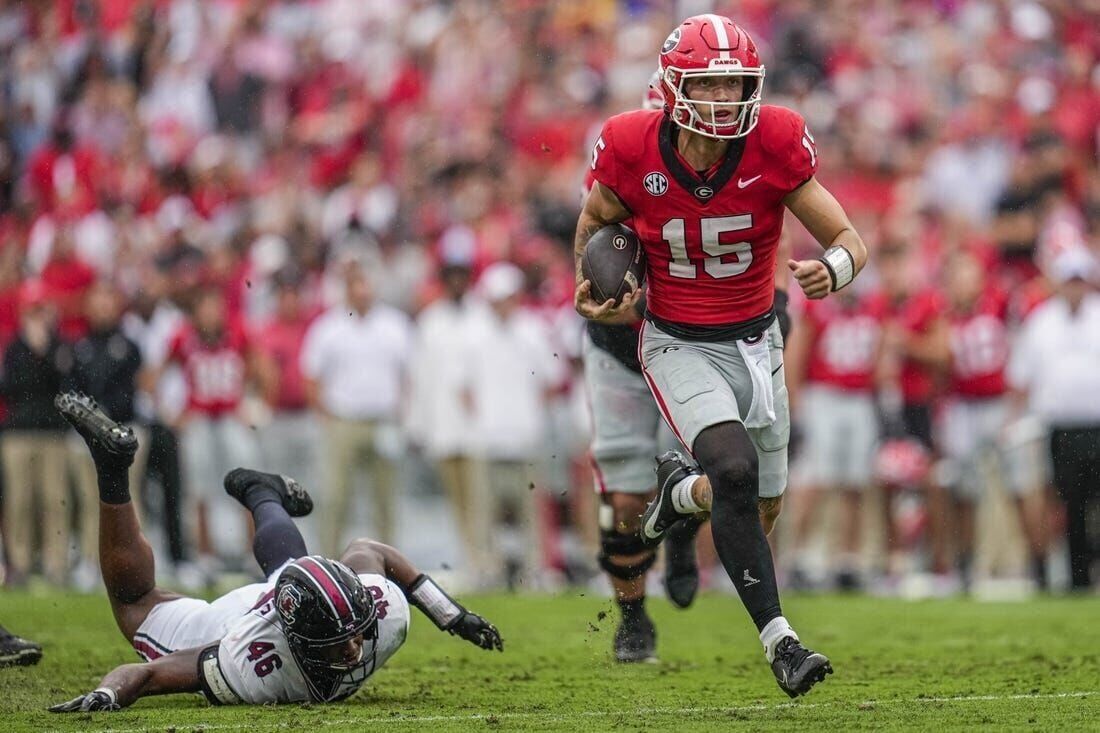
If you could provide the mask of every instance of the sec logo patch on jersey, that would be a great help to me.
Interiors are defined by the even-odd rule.
[[[647,192],[654,196],[661,196],[667,191],[669,186],[667,177],[662,173],[654,171],[647,174],[643,180],[643,185]]]

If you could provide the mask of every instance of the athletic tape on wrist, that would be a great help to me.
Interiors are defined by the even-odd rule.
[[[108,688],[103,687],[101,688],[96,688],[92,693],[103,693],[107,695],[110,700],[110,704],[113,706],[117,705],[117,694],[115,690]]]
[[[464,609],[459,605],[427,575],[421,575],[409,589],[409,596],[413,603],[441,629],[447,630],[463,615]]]
[[[854,257],[847,249],[839,245],[835,245],[828,248],[820,259],[825,265],[829,273],[832,282],[831,291],[837,291],[851,283],[855,276],[855,270]]]

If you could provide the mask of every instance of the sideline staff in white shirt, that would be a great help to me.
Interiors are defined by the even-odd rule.
[[[343,546],[351,485],[356,469],[363,468],[369,473],[376,504],[370,515],[376,519],[377,537],[386,544],[393,541],[395,501],[395,466],[400,457],[400,433],[397,425],[413,336],[410,319],[401,311],[375,301],[372,285],[360,263],[349,263],[345,274],[346,304],[335,306],[316,320],[305,336],[300,362],[310,404],[323,419],[325,427],[325,468],[329,493],[320,506],[320,522],[325,556],[338,556]]]
[[[1084,248],[1065,251],[1052,262],[1050,276],[1057,287],[1056,295],[1035,310],[1025,322],[1013,350],[1008,369],[1008,381],[1049,429],[1054,483],[1067,508],[1067,529],[1072,587],[1077,591],[1090,587],[1089,572],[1093,554],[1089,548],[1087,518],[1090,503],[1100,498],[1100,295],[1095,288],[1099,268],[1094,257]]]

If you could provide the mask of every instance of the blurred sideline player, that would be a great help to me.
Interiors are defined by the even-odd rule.
[[[638,362],[638,336],[644,312],[644,299],[615,322],[588,320],[583,355],[586,387],[593,420],[592,458],[597,490],[601,500],[599,511],[600,549],[598,563],[608,574],[622,618],[613,643],[616,659],[622,663],[654,659],[656,640],[655,627],[645,610],[646,576],[656,559],[656,549],[645,546],[638,533],[642,512],[655,493],[652,456],[675,447],[676,438],[662,421]],[[693,519],[675,524],[665,542],[665,589],[672,603],[684,609],[692,603],[700,582],[693,549],[700,520]],[[651,79],[642,102],[643,110],[662,110],[664,103],[658,70]],[[776,270],[776,309],[786,320],[787,269]],[[588,193],[595,180],[590,168],[585,179],[584,194]]]
[[[836,495],[841,504],[836,531],[839,543],[838,565],[835,570],[835,585],[842,590],[856,590],[862,585],[859,560],[863,496],[872,482],[871,468],[879,435],[874,398],[875,372],[881,340],[882,313],[868,297],[859,295],[854,288],[841,291],[831,299],[807,301],[787,349],[785,369],[787,375],[791,407],[804,431],[799,469],[806,485],[799,491],[794,506],[792,586],[805,588],[810,585],[807,573],[807,546],[815,521],[820,518],[822,501],[828,494]]]
[[[311,497],[293,479],[239,468],[225,476],[225,492],[250,509],[255,525],[253,552],[268,581],[241,587],[209,603],[155,587],[153,554],[141,531],[129,494],[127,471],[138,446],[132,430],[109,419],[90,398],[70,392],[57,397],[56,406],[87,443],[96,466],[100,496],[100,559],[104,582],[118,627],[146,662],[120,666],[105,676],[95,690],[49,708],[54,712],[117,710],[149,695],[201,691],[212,704],[312,702],[333,702],[351,696],[405,642],[409,621],[409,602],[421,609],[436,625],[485,649],[503,649],[498,631],[484,619],[465,610],[393,548],[370,540],[354,540],[338,562],[309,554],[291,516],[306,516],[312,509]]]
[[[915,253],[912,246],[891,238],[875,254],[881,289],[878,298],[884,315],[882,348],[877,378],[881,386],[879,399],[882,439],[876,458],[876,470],[885,485],[883,508],[889,554],[887,575],[894,578],[900,570],[902,532],[894,517],[900,487],[915,489],[923,495],[927,524],[927,541],[936,594],[953,590],[947,530],[947,493],[928,469],[934,462],[935,449],[932,424],[932,403],[937,384],[948,367],[947,329],[942,295],[935,289],[920,283]]]
[[[1040,587],[1045,586],[1045,540],[1042,495],[1042,478],[1035,473],[1041,462],[1029,460],[1032,454],[1005,444],[1011,436],[1006,369],[1010,351],[1007,294],[986,279],[984,263],[972,251],[960,250],[949,256],[945,269],[949,349],[952,358],[947,393],[938,438],[943,461],[940,481],[950,490],[953,501],[951,534],[956,544],[956,561],[964,587],[969,588],[974,547],[976,505],[984,493],[993,490],[996,480],[1010,493],[1026,539],[1036,580]]]
[[[777,515],[786,483],[789,424],[780,335],[774,307],[776,255],[786,208],[791,211],[826,250],[821,259],[785,262],[808,298],[818,299],[849,284],[866,261],[866,248],[838,203],[814,178],[818,153],[801,117],[788,109],[761,105],[764,69],[749,35],[727,18],[711,14],[688,18],[668,36],[659,55],[665,111],[633,111],[608,119],[593,149],[592,165],[596,181],[579,216],[575,245],[578,313],[592,320],[618,319],[634,309],[642,293],[635,291],[616,304],[594,302],[579,265],[589,238],[602,227],[630,218],[645,248],[647,267],[647,311],[640,338],[639,361],[664,418],[707,475],[712,491],[694,491],[697,476],[675,452],[658,462],[657,496],[642,519],[642,538],[655,545],[683,515],[711,510],[714,540],[720,559],[759,632],[764,651],[780,687],[791,697],[805,693],[832,670],[827,658],[804,647],[782,613],[770,548],[760,519],[758,501]]]

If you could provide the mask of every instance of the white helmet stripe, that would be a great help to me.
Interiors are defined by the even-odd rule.
[[[719,54],[719,59],[731,59],[729,51],[730,43],[722,17],[715,14],[706,14],[705,16],[713,26],[720,49]]]

